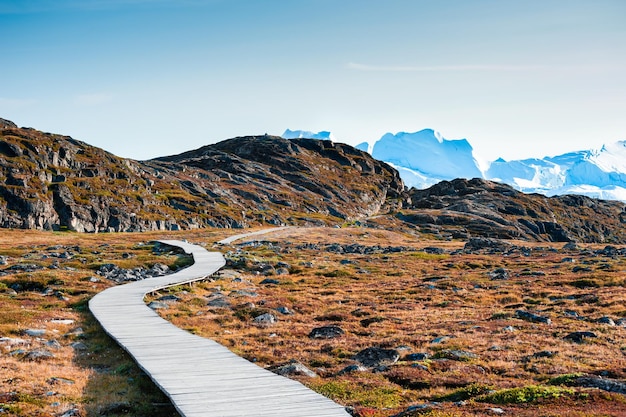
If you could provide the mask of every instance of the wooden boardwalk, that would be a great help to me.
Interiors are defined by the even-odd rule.
[[[182,417],[270,417],[345,417],[350,416],[343,407],[307,388],[298,382],[272,373],[236,355],[218,343],[189,333],[164,320],[145,304],[144,297],[147,293],[168,287],[200,280],[219,270],[226,262],[219,252],[209,252],[199,246],[176,240],[163,240],[164,244],[179,247],[194,257],[194,265],[171,275],[148,279],[110,288],[98,294],[89,301],[89,308],[108,334],[133,357],[138,364],[171,400]],[[235,238],[229,238],[218,243],[226,244],[232,242]],[[247,237],[258,233],[236,236]]]

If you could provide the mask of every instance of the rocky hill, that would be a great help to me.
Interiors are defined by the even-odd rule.
[[[481,179],[443,181],[425,190],[406,189],[395,169],[350,146],[326,140],[256,136],[234,138],[176,155],[145,161],[124,159],[70,137],[41,132],[30,128],[21,128],[0,118],[0,227],[88,232],[170,230],[210,227],[245,227],[263,224],[333,225],[375,216],[380,228],[393,217],[403,227],[442,238],[488,237],[540,241],[566,241],[626,243],[626,204],[619,202],[598,200],[581,196],[548,197],[537,194],[524,194],[509,186]]]
[[[626,243],[626,205],[620,202],[599,200],[579,195],[569,195],[550,197],[538,194],[524,194],[507,185],[481,179],[457,179],[452,181],[444,181],[424,190],[411,189],[405,202],[406,209],[397,214],[398,218],[425,233],[465,239],[476,236],[511,239],[521,239],[533,241]]]
[[[41,132],[30,128],[19,128],[10,121],[0,119],[0,226],[6,228],[24,228],[54,230],[73,230],[81,232],[170,230],[206,227],[243,227],[262,223],[279,224],[334,223],[373,215],[399,204],[404,187],[396,171],[387,165],[352,147],[327,141],[303,139],[291,140],[270,136],[236,138],[178,155],[143,162],[121,158],[70,137]]]

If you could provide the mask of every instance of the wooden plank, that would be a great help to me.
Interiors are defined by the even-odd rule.
[[[106,332],[124,348],[171,400],[182,417],[267,417],[271,416],[292,417],[345,417],[350,416],[343,407],[310,390],[298,382],[272,373],[236,355],[214,341],[196,336],[176,327],[160,317],[143,302],[146,294],[170,286],[184,284],[202,279],[216,272],[226,263],[223,256],[216,252],[208,252],[200,246],[177,240],[163,240],[164,244],[180,247],[194,258],[194,265],[171,275],[147,279],[108,289],[98,294],[90,300],[89,307]],[[230,237],[217,243],[228,244],[239,238],[260,235],[268,230]]]

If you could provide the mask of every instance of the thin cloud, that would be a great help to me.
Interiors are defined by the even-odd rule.
[[[360,71],[379,72],[440,72],[445,71],[454,72],[477,71],[531,71],[545,69],[545,66],[535,65],[451,65],[429,66],[384,66],[370,65],[350,62],[346,65],[348,69]]]

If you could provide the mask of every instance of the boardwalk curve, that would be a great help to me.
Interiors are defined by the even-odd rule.
[[[188,333],[163,319],[145,304],[144,297],[147,293],[168,287],[200,280],[219,270],[226,262],[219,252],[209,252],[199,246],[176,240],[161,240],[163,244],[180,247],[194,258],[193,265],[174,274],[148,279],[110,288],[94,296],[89,303],[90,310],[107,333],[134,358],[138,364],[154,382],[171,400],[182,417],[241,417],[245,416],[266,417],[345,417],[350,416],[343,407],[309,389],[300,383],[270,372],[236,355],[217,342]],[[242,239],[259,233],[237,235]],[[235,238],[229,238],[218,243],[231,243]]]

